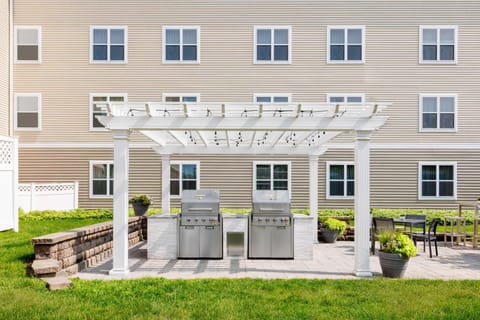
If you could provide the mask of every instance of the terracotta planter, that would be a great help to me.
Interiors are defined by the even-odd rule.
[[[324,242],[329,243],[335,243],[337,239],[338,235],[339,232],[336,230],[331,230],[326,228],[322,228],[322,235]]]
[[[136,216],[142,216],[146,214],[148,210],[149,206],[150,205],[144,205],[140,203],[132,203],[132,206],[134,210]]]
[[[401,257],[395,253],[386,253],[379,250],[378,254],[382,271],[384,277],[395,278],[402,278],[404,275],[408,265],[409,258]]]

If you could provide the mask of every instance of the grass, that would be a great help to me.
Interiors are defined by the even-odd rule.
[[[0,232],[0,319],[199,319],[390,319],[477,319],[480,308],[480,281],[395,280],[378,278],[370,280],[265,280],[250,279],[182,280],[151,279],[114,281],[86,281],[75,279],[71,289],[49,293],[42,281],[25,275],[25,264],[33,259],[33,249],[30,243],[32,237],[99,222],[107,220],[87,218],[53,220],[21,221],[19,233],[9,232]]]

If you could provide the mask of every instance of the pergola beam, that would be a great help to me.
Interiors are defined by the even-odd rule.
[[[159,147],[152,147],[155,151],[161,154],[165,153],[170,154],[232,154],[245,155],[249,154],[264,155],[297,155],[320,154],[324,153],[327,149],[326,147],[291,146],[267,146],[263,145],[257,146],[255,143],[252,147],[248,146],[215,146],[217,145],[202,146],[198,145],[172,146],[167,145]]]

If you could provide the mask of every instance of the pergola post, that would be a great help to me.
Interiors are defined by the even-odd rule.
[[[162,212],[161,210],[162,215],[166,215],[170,214],[170,155],[168,154],[162,154],[162,180],[161,184],[162,188]]]
[[[128,274],[129,270],[128,263],[128,203],[129,157],[129,130],[113,130],[114,154],[114,180],[113,203],[113,269],[109,271],[111,275],[123,275]]]
[[[355,275],[361,277],[371,277],[372,273],[370,269],[369,252],[370,224],[370,137],[371,131],[357,131],[355,142],[355,199],[354,203],[355,217]]]
[[[313,219],[313,243],[318,243],[318,163],[319,155],[309,155],[309,212]]]

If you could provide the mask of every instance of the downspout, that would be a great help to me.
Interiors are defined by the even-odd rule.
[[[13,15],[14,6],[13,4],[14,0],[9,0],[9,103],[8,107],[9,125],[8,134],[13,137],[14,132],[13,127],[14,129],[14,123],[13,119],[14,119],[13,113],[14,95],[13,91],[14,77],[14,62],[13,64],[14,59],[13,54],[14,56],[14,40],[13,42],[14,36],[14,25],[13,21],[14,13]]]

